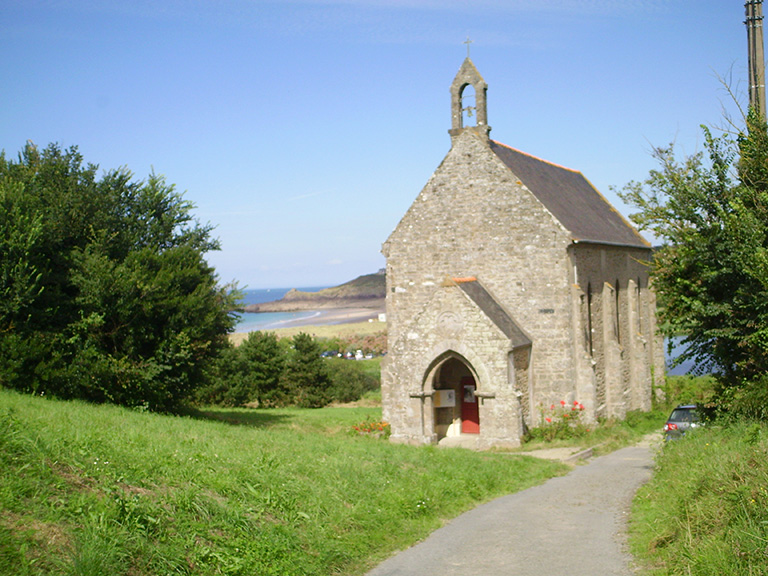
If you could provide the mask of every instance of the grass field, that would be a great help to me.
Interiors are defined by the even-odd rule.
[[[358,323],[351,323],[328,325],[291,327],[272,330],[280,338],[292,337],[300,333],[305,333],[317,338],[341,338],[355,336],[364,336],[378,334],[386,331],[386,323],[378,322],[360,322]],[[230,339],[234,344],[238,344],[247,338],[247,333],[235,333],[230,335]]]
[[[52,574],[130,576],[184,574],[271,575],[359,575],[396,550],[408,547],[456,515],[494,497],[529,487],[565,471],[565,466],[527,457],[389,444],[386,440],[352,434],[353,424],[381,419],[379,408],[328,408],[316,410],[209,409],[178,417],[136,412],[116,407],[47,400],[0,390],[0,575]]]
[[[668,443],[657,457],[657,466],[652,480],[638,492],[633,505],[630,541],[634,555],[640,559],[647,575],[754,576],[768,574],[768,427],[764,424],[746,423],[726,427],[714,426],[698,430],[679,441]]]
[[[764,423],[726,420],[720,423],[714,421],[688,434],[681,440],[666,443],[657,455],[654,474],[650,482],[639,490],[633,502],[630,526],[630,546],[644,573],[653,575],[738,576],[768,575],[768,426]],[[667,414],[678,403],[696,403],[704,405],[713,400],[716,380],[709,376],[675,376],[666,379]]]
[[[663,425],[669,413],[667,409],[655,409],[649,412],[632,411],[627,413],[624,421],[613,420],[603,421],[598,425],[593,427],[584,436],[548,441],[536,439],[524,443],[517,451],[532,451],[549,448],[566,447],[592,448],[595,456],[603,455],[638,442],[645,436],[649,434],[658,433],[660,438]]]

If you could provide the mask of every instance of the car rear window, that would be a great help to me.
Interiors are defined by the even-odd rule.
[[[691,409],[675,409],[672,413],[669,418],[670,421],[681,422],[698,422],[698,416],[695,410]]]

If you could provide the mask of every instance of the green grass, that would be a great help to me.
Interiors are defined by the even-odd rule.
[[[657,457],[653,478],[635,495],[630,522],[630,546],[644,574],[650,575],[737,576],[768,575],[768,424],[731,421],[728,425],[714,422],[689,434],[683,439],[665,444]],[[715,380],[711,377],[680,376],[667,378],[665,391],[667,396],[666,415],[676,404],[685,403],[709,404],[715,397]]]
[[[564,465],[523,457],[399,445],[351,433],[352,424],[382,417],[379,408],[330,408],[314,410],[207,409],[176,417],[137,412],[115,407],[46,400],[0,390],[0,574],[126,575],[215,574],[304,575],[361,574],[394,551],[408,547],[456,515],[494,497],[529,487],[565,471]]]
[[[620,448],[635,444],[648,434],[657,433],[661,435],[663,425],[670,412],[665,408],[658,408],[648,412],[633,411],[627,413],[625,420],[606,420],[599,422],[597,426],[590,426],[585,434],[566,438],[559,438],[549,441],[543,439],[539,437],[527,441],[516,451],[528,451],[541,449],[565,447],[582,448],[593,448],[594,455],[607,454]]]
[[[378,322],[360,322],[356,323],[348,323],[328,325],[319,325],[302,326],[272,330],[279,338],[287,338],[292,337],[300,333],[307,333],[317,338],[325,338],[323,339],[376,335],[386,332],[386,323]],[[234,344],[238,345],[247,337],[248,333],[233,333],[229,337]]]
[[[627,413],[625,419],[621,421],[612,420],[603,422],[592,432],[590,446],[594,446],[596,455],[605,454],[636,443],[649,434],[658,434],[660,438],[663,426],[669,414],[669,410],[665,408],[657,408],[648,412],[633,411]]]
[[[382,356],[371,358],[358,361],[363,368],[364,372],[374,377],[380,381],[381,368]]]
[[[741,424],[727,427],[711,426],[688,435],[684,439],[666,444],[657,458],[657,466],[652,480],[638,492],[633,504],[630,531],[630,541],[633,552],[649,575],[711,575],[748,576],[768,574],[768,427],[764,424]]]

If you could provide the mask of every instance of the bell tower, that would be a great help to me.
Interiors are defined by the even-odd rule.
[[[477,70],[471,59],[467,56],[454,79],[450,89],[451,99],[452,127],[449,132],[452,138],[457,136],[466,130],[471,130],[487,138],[491,129],[487,122],[487,84]],[[475,99],[474,106],[465,101],[465,92],[468,86],[474,89]],[[465,113],[467,117],[467,124],[471,118],[475,118],[475,125],[465,125]]]

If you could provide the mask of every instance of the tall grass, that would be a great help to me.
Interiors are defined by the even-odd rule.
[[[657,458],[657,468],[651,481],[639,491],[634,501],[631,524],[631,543],[633,551],[651,575],[721,575],[748,576],[768,574],[768,428],[765,424],[743,423],[726,427],[713,426],[689,434],[681,440],[667,443]]]
[[[319,410],[206,410],[182,418],[142,413],[114,407],[44,400],[0,390],[0,574],[126,575],[215,574],[303,575],[362,574],[378,561],[426,536],[444,521],[491,498],[531,486],[564,471],[561,465],[531,458],[397,445],[349,432],[356,422],[381,418],[378,408],[331,408]]]
[[[532,430],[524,439],[523,445],[517,451],[526,451],[558,447],[587,448],[592,448],[594,455],[606,454],[623,447],[635,444],[645,436],[656,432],[660,434],[664,423],[670,412],[665,408],[656,408],[650,412],[632,411],[628,412],[623,420],[609,419],[604,419],[593,425],[581,424],[577,427],[571,428],[569,433],[567,427],[564,434],[558,434],[551,438],[543,432],[544,427]]]

